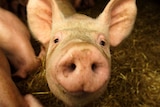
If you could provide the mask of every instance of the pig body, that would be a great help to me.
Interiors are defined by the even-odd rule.
[[[45,50],[46,56],[46,78],[49,85],[50,90],[60,99],[67,105],[72,107],[76,107],[83,106],[97,98],[103,93],[106,88],[109,81],[110,75],[111,58],[110,55],[110,45],[114,46],[118,45],[121,41],[129,35],[133,27],[136,15],[136,9],[135,0],[111,0],[102,13],[98,17],[94,19],[85,15],[76,13],[75,9],[72,6],[67,0],[51,0],[43,1],[33,0],[35,1],[30,0],[27,7],[28,18],[28,22],[31,30],[33,34],[42,44],[44,48],[43,54]]]
[[[29,32],[23,23],[14,15],[8,11],[4,10],[5,9],[0,8],[0,80],[1,78],[0,85],[0,107],[36,107],[33,105],[37,105],[36,100],[30,95],[25,96],[25,98],[21,95],[18,89],[12,79],[12,75],[10,65],[11,64],[14,66],[16,71],[17,71],[15,75],[25,78],[29,72],[30,72],[37,69],[36,68],[40,65],[40,60],[35,56],[34,51],[29,40],[30,36]],[[34,99],[35,102],[30,105],[30,101],[26,100],[28,99],[28,96],[30,96],[30,98]]]
[[[37,58],[36,57],[33,49],[30,42],[30,36],[29,32],[25,26],[16,16],[9,12],[1,8],[0,9],[0,44],[0,48],[5,54],[10,63],[14,66],[16,71],[15,75],[19,76],[23,78],[24,78],[28,75],[27,74],[34,70],[36,70],[39,65],[40,67],[40,60]]]
[[[29,107],[27,103],[24,99],[22,95],[19,92],[11,77],[11,75],[9,63],[5,55],[1,49],[0,50],[0,80],[1,78],[0,85],[0,106],[3,107]]]
[[[31,95],[26,95],[23,97],[20,93],[18,89],[12,79],[11,74],[10,65],[8,61],[6,56],[2,50],[0,48],[0,80],[1,78],[0,85],[0,107],[42,107],[38,101]]]

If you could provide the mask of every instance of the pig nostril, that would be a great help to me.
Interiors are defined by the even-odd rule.
[[[54,41],[54,43],[58,43],[59,41],[59,39],[57,37]]]
[[[71,63],[69,67],[71,71],[74,71],[76,69],[76,65],[73,63]]]
[[[94,72],[96,70],[97,66],[94,62],[91,66],[91,68]]]

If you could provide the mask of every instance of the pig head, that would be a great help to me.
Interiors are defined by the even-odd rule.
[[[31,30],[36,39],[41,42],[44,50],[40,53],[46,53],[46,77],[50,90],[60,99],[67,105],[75,107],[82,106],[99,97],[105,90],[110,77],[111,56],[110,55],[110,46],[116,46],[125,38],[129,35],[133,27],[135,21],[136,13],[136,9],[135,0],[111,0],[105,8],[103,12],[96,18],[92,18],[82,14],[78,14],[72,6],[67,0],[29,0],[27,8],[28,18],[28,22]]]

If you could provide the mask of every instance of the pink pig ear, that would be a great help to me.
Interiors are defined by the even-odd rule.
[[[64,18],[63,15],[58,8],[57,3],[56,5],[55,0],[29,0],[27,6],[27,14],[28,22],[30,29],[33,34],[34,37],[38,40],[44,45],[49,42],[50,38],[50,35],[52,27],[52,22],[55,22],[63,19]]]
[[[118,45],[121,41],[129,35],[133,27],[135,20],[137,12],[137,10],[135,0],[111,0],[105,8],[103,12],[102,12],[98,18],[99,21],[101,21],[101,23],[106,24],[109,28],[109,35],[110,43],[113,47],[114,46]]]

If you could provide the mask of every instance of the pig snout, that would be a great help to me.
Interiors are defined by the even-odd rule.
[[[60,60],[58,64],[57,63],[58,69],[57,82],[58,80],[60,84],[67,92],[71,93],[75,93],[86,92],[91,93],[97,91],[103,87],[108,81],[110,76],[110,68],[109,63],[107,59],[99,50],[99,49],[92,45],[85,43],[80,43],[72,46]]]

